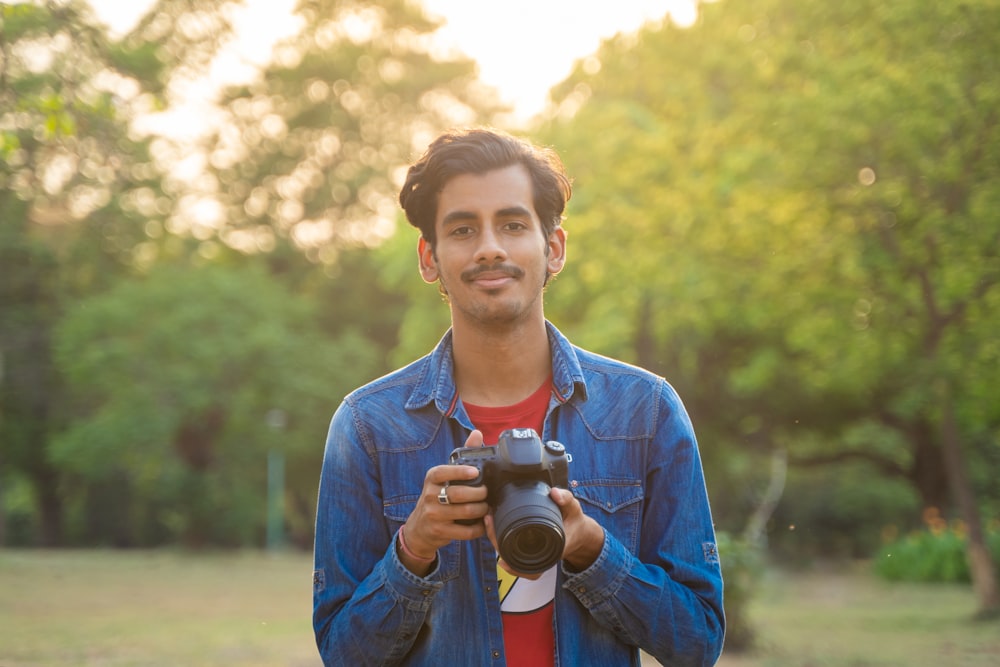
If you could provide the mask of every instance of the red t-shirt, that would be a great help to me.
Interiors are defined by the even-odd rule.
[[[558,565],[551,568],[535,581],[514,577],[498,566],[497,570],[503,623],[506,660],[511,667],[550,667],[554,665],[553,603]],[[551,393],[551,376],[535,393],[515,405],[502,407],[487,407],[464,404],[465,409],[476,428],[483,432],[485,445],[496,444],[501,433],[506,429],[531,427],[541,435]]]

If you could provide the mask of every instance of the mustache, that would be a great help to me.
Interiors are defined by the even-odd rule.
[[[490,265],[481,265],[469,270],[463,271],[460,278],[464,281],[469,281],[474,280],[478,276],[485,273],[496,272],[504,273],[514,278],[521,278],[524,274],[524,270],[514,265],[501,263]]]

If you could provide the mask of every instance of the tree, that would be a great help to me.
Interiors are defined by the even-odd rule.
[[[276,61],[257,82],[227,93],[228,122],[206,149],[213,172],[191,184],[168,173],[179,148],[163,137],[140,136],[132,124],[139,115],[170,108],[187,80],[198,77],[230,36],[228,1],[159,0],[127,36],[112,42],[82,2],[37,1],[2,5],[0,88],[0,256],[6,279],[0,290],[0,435],[0,502],[11,482],[34,489],[42,544],[65,542],[64,514],[76,525],[90,525],[106,542],[155,541],[163,537],[134,533],[109,538],[114,522],[104,509],[124,507],[123,494],[154,491],[136,483],[120,465],[110,476],[92,475],[50,447],[58,433],[58,451],[84,454],[67,443],[100,406],[69,405],[64,385],[65,362],[57,367],[52,358],[52,330],[90,299],[147,274],[162,262],[214,260],[230,267],[242,264],[217,238],[248,255],[263,254],[270,272],[291,290],[329,300],[333,307],[313,312],[327,337],[342,342],[360,334],[381,347],[372,366],[365,351],[344,377],[362,380],[383,370],[403,309],[400,297],[382,283],[374,256],[352,249],[383,240],[393,228],[389,207],[397,170],[430,135],[445,125],[487,119],[494,106],[490,92],[476,82],[472,61],[433,57],[427,36],[436,27],[410,2],[302,2],[303,33],[279,46]],[[191,207],[204,198],[221,203],[229,218],[214,227]],[[310,474],[315,458],[290,460],[289,474]],[[303,496],[294,501],[304,516],[310,500]],[[350,323],[338,316],[346,309],[360,316]],[[61,489],[74,486],[68,505]],[[147,509],[154,502],[131,497]],[[300,263],[303,251],[314,263]]]
[[[577,257],[551,292],[551,309],[580,341],[635,360],[678,379],[709,441],[729,444],[707,458],[745,460],[745,449],[787,448],[794,466],[864,460],[878,473],[907,479],[927,506],[955,502],[969,529],[970,556],[981,612],[1000,606],[978,515],[980,496],[995,497],[995,471],[973,464],[980,476],[969,478],[970,463],[996,462],[1000,410],[984,389],[998,361],[996,345],[1000,239],[994,205],[1000,195],[1000,143],[997,114],[1000,11],[991,1],[929,7],[915,2],[882,5],[864,0],[837,3],[772,1],[705,5],[698,23],[688,31],[660,25],[608,43],[554,92],[558,108],[544,134],[562,153],[578,185],[568,215]]]
[[[105,285],[124,271],[136,245],[145,238],[144,222],[126,208],[128,193],[145,192],[155,199],[156,185],[145,143],[129,139],[122,114],[133,92],[124,75],[111,67],[106,39],[89,21],[80,4],[52,3],[0,4],[0,263],[5,269],[0,295],[0,356],[5,370],[0,380],[1,484],[16,474],[26,477],[34,489],[41,517],[41,541],[47,545],[60,541],[63,507],[58,494],[58,473],[45,456],[45,442],[58,423],[60,383],[50,360],[50,332],[66,301]]]
[[[320,264],[333,265],[341,248],[376,245],[392,235],[398,207],[395,201],[400,169],[443,127],[488,121],[498,109],[492,92],[477,81],[473,62],[465,58],[445,59],[432,55],[429,36],[437,27],[416,3],[405,0],[344,1],[340,0],[301,0],[296,10],[304,25],[300,33],[278,45],[273,62],[256,82],[228,91],[222,102],[227,118],[206,146],[215,180],[209,180],[204,196],[221,201],[224,213],[215,221],[224,242],[248,252],[268,251],[284,238]]]
[[[222,0],[194,3],[187,0],[160,0],[143,22],[120,42],[111,42],[82,1],[0,3],[0,261],[5,269],[0,294],[0,361],[5,369],[0,378],[0,504],[6,484],[16,478],[32,486],[40,518],[37,540],[48,546],[62,541],[64,506],[60,493],[60,472],[47,457],[47,442],[67,419],[62,410],[62,381],[51,360],[51,330],[69,307],[86,296],[108,288],[118,280],[149,267],[161,252],[165,225],[176,191],[154,162],[155,142],[132,132],[130,122],[141,112],[165,106],[168,82],[203,65],[227,30],[227,22],[216,11]],[[214,18],[208,31],[190,29]]]
[[[198,268],[182,266],[156,268],[144,279],[121,284],[106,293],[87,300],[60,324],[56,339],[58,365],[68,379],[76,419],[52,444],[50,456],[61,470],[70,471],[79,479],[120,485],[117,496],[133,498],[119,522],[125,533],[90,537],[134,545],[179,540],[188,545],[255,543],[263,531],[266,454],[271,448],[285,453],[293,493],[305,494],[305,499],[292,498],[291,508],[310,516],[291,518],[294,523],[311,522],[315,470],[322,459],[321,438],[332,405],[349,389],[355,375],[370,373],[376,362],[373,346],[359,336],[347,334],[334,341],[320,334],[313,302],[294,296],[261,269],[209,265]],[[273,411],[280,411],[282,420],[270,420],[281,432],[273,432],[267,424]],[[295,479],[305,469],[307,479]]]

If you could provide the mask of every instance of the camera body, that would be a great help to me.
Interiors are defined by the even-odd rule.
[[[572,460],[563,445],[555,441],[542,442],[536,432],[528,427],[504,430],[495,446],[456,448],[449,457],[449,464],[476,466],[480,473],[474,480],[452,481],[451,485],[487,486],[487,502],[493,512],[499,553],[504,561],[519,573],[532,574],[543,572],[561,559],[565,541],[560,509],[548,495],[552,487],[568,488],[568,464]]]

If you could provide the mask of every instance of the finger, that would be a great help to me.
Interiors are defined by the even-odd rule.
[[[488,513],[484,516],[483,521],[486,535],[492,544],[494,549],[498,551],[498,546],[495,530],[495,524],[493,515]]]
[[[475,523],[465,524],[453,523],[451,528],[452,532],[452,539],[459,540],[467,540],[478,539],[484,535],[484,529],[482,521],[476,521]]]
[[[418,505],[407,521],[407,539],[411,539],[416,543],[421,539],[435,549],[455,539],[464,540],[478,538],[485,534],[482,518],[488,511],[488,506],[485,502],[453,503],[446,505],[440,504],[436,499]]]
[[[429,469],[425,476],[425,489],[428,489],[428,485],[439,487],[451,481],[466,481],[475,479],[479,475],[479,471],[475,466],[463,465],[443,464]],[[432,492],[437,493],[437,488],[434,488]]]
[[[484,527],[483,521],[486,516],[488,516],[489,508],[485,502],[470,501],[461,503],[452,503],[441,516],[457,522],[474,523]]]
[[[556,487],[552,487],[550,490],[550,498],[560,507],[565,507],[571,504],[574,498],[573,494],[568,490]]]
[[[450,505],[480,503],[485,504],[489,492],[484,485],[475,486],[469,486],[457,484],[450,484],[446,489],[445,493],[449,502]],[[440,489],[434,495],[441,494]],[[446,504],[439,500],[437,501],[441,504]],[[482,515],[477,515],[477,519]]]
[[[470,434],[465,443],[464,447],[481,447],[485,445],[483,434],[479,429],[474,429]]]

